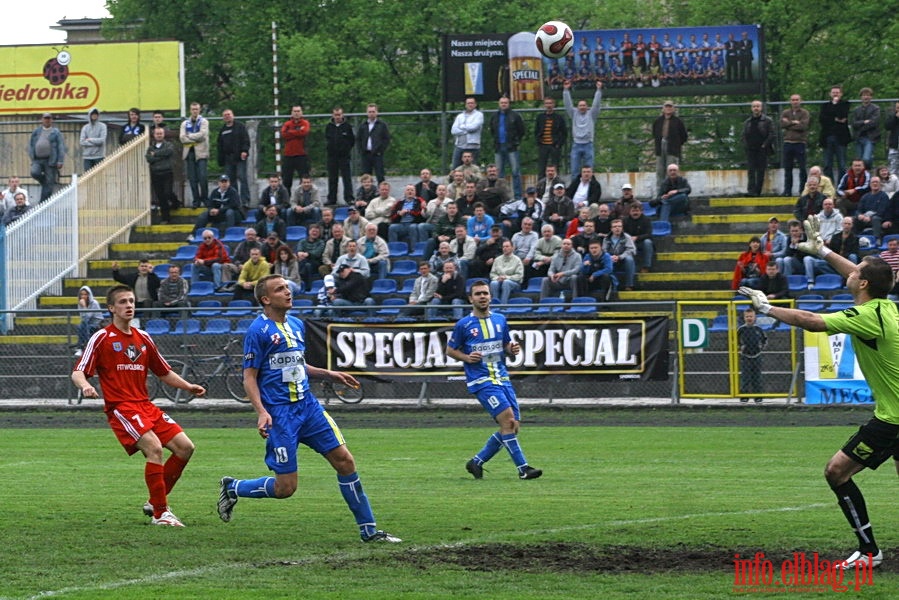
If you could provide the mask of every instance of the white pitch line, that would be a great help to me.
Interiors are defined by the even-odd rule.
[[[23,598],[22,600],[35,600],[84,592],[117,589],[134,585],[154,584],[165,580],[204,575],[229,569],[259,566],[275,566],[279,564],[298,565],[307,564],[330,563],[340,556],[344,559],[361,558],[369,555],[365,552],[351,552],[351,553],[316,555],[293,561],[281,560],[216,564],[189,570],[179,570],[133,579],[128,579],[90,586],[80,586],[44,591]],[[532,536],[605,527],[619,527],[633,525],[715,517],[742,516],[786,512],[795,512],[832,506],[824,503],[815,503],[800,506],[756,509],[728,512],[712,512],[614,521],[608,522],[583,524],[574,526],[503,533],[502,539],[519,536]],[[443,548],[462,547],[471,544],[491,541],[496,536],[487,536],[482,538],[443,544],[435,544],[424,546],[410,546],[409,550],[418,551],[438,550]],[[14,600],[6,597],[0,597],[0,600]]]

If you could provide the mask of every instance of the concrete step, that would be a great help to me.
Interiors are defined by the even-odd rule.
[[[735,250],[732,250],[738,254],[746,249],[746,245],[750,236],[744,233],[718,233],[714,234],[679,234],[674,237],[674,244],[676,248],[682,245],[689,247],[694,246],[702,246],[693,251],[703,251],[707,245],[716,244],[729,244]],[[736,254],[733,259],[736,260]]]
[[[8,346],[13,347],[18,346],[29,345],[29,346],[58,344],[68,344],[72,338],[65,335],[56,335],[44,334],[42,335],[34,334],[28,335],[12,335],[0,336],[0,346]]]
[[[693,215],[692,222],[693,226],[712,225],[750,225],[754,226],[761,225],[763,233],[771,216],[775,216],[782,222],[786,223],[790,219],[794,217],[789,213],[773,214],[758,212],[743,214],[705,214]]]
[[[78,299],[75,294],[71,296],[40,296],[37,303],[39,308],[58,308],[75,309],[77,306]]]
[[[96,297],[99,289],[103,289],[104,296],[107,289],[116,284],[115,280],[111,277],[106,278],[66,278],[63,282],[63,286],[66,292],[76,295],[81,286],[85,285],[90,286]]]
[[[707,206],[714,209],[723,208],[749,207],[750,208],[775,207],[784,207],[791,208],[795,205],[796,199],[779,196],[773,196],[769,197],[717,197],[709,198]],[[700,202],[700,206],[705,205]]]
[[[622,301],[649,301],[666,302],[686,300],[694,300],[701,301],[705,300],[724,301],[732,299],[735,293],[731,290],[713,289],[682,289],[680,290],[643,290],[627,292],[623,291],[619,292],[619,296]]]

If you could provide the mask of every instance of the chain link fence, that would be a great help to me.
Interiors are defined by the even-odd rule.
[[[70,380],[70,373],[77,359],[79,318],[76,310],[43,309],[3,314],[16,325],[10,335],[0,336],[0,402],[5,399],[73,399],[77,392]],[[204,316],[200,309],[192,308],[177,311],[143,310],[140,316],[142,329],[149,330],[166,359],[188,363],[196,370],[200,383],[209,384],[209,397],[224,399],[231,397],[226,385],[227,369],[211,376],[222,361],[242,365],[242,328],[255,317],[255,311],[239,311],[224,307],[216,316]],[[672,398],[672,380],[652,381],[633,378],[602,382],[601,388],[590,378],[535,377],[513,372],[517,394],[522,398],[544,400],[550,404],[554,399],[573,398]],[[425,383],[419,380],[387,382],[363,379],[366,399],[452,399],[469,397],[463,380]],[[652,311],[658,315],[659,305],[636,306],[632,303],[616,305],[610,303],[601,305],[600,316],[615,314],[638,318],[640,313]],[[334,320],[365,322],[359,307],[351,307]],[[571,319],[574,315],[559,311],[545,319]],[[669,322],[669,340],[675,339],[677,332],[672,318]],[[669,365],[675,365],[674,346],[669,345]],[[224,320],[227,333],[211,333]],[[307,312],[298,316],[305,319],[315,317]],[[596,319],[596,314],[578,315]],[[671,303],[665,312],[671,313]],[[162,325],[166,333],[157,330]]]

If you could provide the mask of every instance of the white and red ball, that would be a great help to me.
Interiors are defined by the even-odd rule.
[[[536,45],[539,52],[544,56],[551,59],[556,59],[561,58],[568,54],[572,48],[574,43],[574,35],[572,29],[566,24],[560,21],[549,21],[540,27],[536,34]]]

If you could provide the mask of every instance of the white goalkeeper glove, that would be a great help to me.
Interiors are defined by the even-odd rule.
[[[814,255],[825,258],[831,251],[825,244],[820,235],[820,221],[817,215],[811,215],[803,222],[807,240],[797,245],[798,249],[807,254]]]
[[[762,314],[768,314],[772,307],[767,297],[763,291],[743,286],[738,289],[738,293],[749,298],[752,302],[752,304],[756,311]]]

